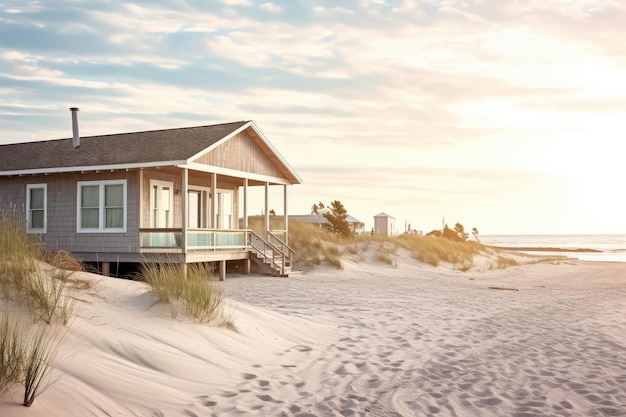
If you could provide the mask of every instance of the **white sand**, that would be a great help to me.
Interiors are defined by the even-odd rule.
[[[81,274],[84,279],[99,280],[96,286],[80,295],[80,315],[72,322],[54,378],[60,378],[28,408],[19,405],[21,391],[0,403],[0,416],[428,416],[626,416],[626,263],[537,264],[498,270],[462,272],[418,263],[405,255],[399,255],[397,268],[372,261],[346,264],[342,271],[325,267],[288,279],[259,276],[229,276],[223,286],[239,332],[197,324],[186,318],[172,319],[141,283]]]

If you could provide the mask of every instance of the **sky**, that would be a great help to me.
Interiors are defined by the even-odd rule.
[[[115,0],[0,0],[0,144],[71,137],[70,107],[78,107],[81,136],[205,125],[251,119],[304,182],[288,188],[288,214],[309,214],[313,203],[340,200],[350,214],[372,227],[374,215],[383,212],[395,217],[399,233],[407,227],[425,232],[460,222],[469,231],[475,226],[481,234],[626,233],[626,144],[626,2],[619,0],[368,0],[354,1],[158,0],[127,2]],[[282,214],[282,189],[272,190],[269,207]]]

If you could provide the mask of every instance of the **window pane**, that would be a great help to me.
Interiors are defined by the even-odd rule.
[[[81,208],[97,208],[99,205],[99,185],[93,186],[81,186]]]
[[[30,191],[30,209],[43,209],[44,207],[44,189],[42,188],[31,188]]]
[[[99,208],[81,208],[81,228],[99,228]]]
[[[105,228],[123,228],[123,208],[106,208],[106,219]]]
[[[223,198],[223,214],[228,215],[232,214],[233,208],[232,194],[228,192],[226,192],[222,194]]]
[[[119,184],[114,185],[105,185],[105,207],[123,207],[123,185]]]
[[[44,227],[44,210],[31,210],[30,215],[31,213],[30,222],[30,228],[33,229],[43,229]]]
[[[161,199],[161,209],[166,211],[170,210],[171,191],[168,187],[164,187],[162,188]]]

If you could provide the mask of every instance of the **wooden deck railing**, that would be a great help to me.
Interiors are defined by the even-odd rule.
[[[217,249],[244,248],[248,246],[246,239],[246,230],[205,229],[187,229],[187,249]],[[142,228],[140,231],[140,240],[142,248],[157,248],[182,249],[182,236],[183,232],[182,228]]]

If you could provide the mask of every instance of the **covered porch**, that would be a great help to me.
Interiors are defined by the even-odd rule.
[[[279,276],[287,276],[291,270],[294,251],[288,246],[288,180],[251,173],[231,172],[227,169],[196,163],[182,165],[140,169],[139,249],[143,258],[150,262],[174,262],[183,264],[208,262],[217,264],[220,280],[226,279],[226,261],[244,260],[244,273],[250,273],[254,262],[267,269],[264,271]],[[261,188],[263,197],[262,209],[264,220],[263,229],[251,230],[249,222],[251,201],[250,194],[252,187]],[[283,224],[280,229],[272,230],[270,226],[270,187],[280,187],[282,191]]]

